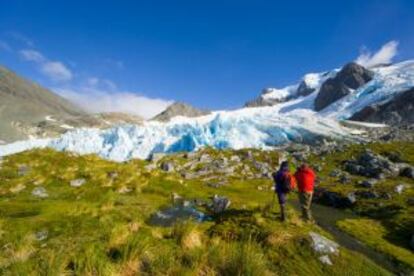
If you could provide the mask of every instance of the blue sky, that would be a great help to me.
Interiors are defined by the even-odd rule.
[[[0,63],[22,75],[73,99],[91,106],[99,112],[99,108],[134,110],[139,109],[139,113],[148,116],[165,107],[172,100],[187,102],[198,107],[212,109],[236,108],[258,95],[263,87],[282,87],[297,81],[306,73],[332,69],[357,58],[362,53],[374,53],[389,41],[396,41],[390,59],[399,60],[414,58],[414,1],[369,1],[350,0],[345,1],[188,1],[43,1],[0,0]]]

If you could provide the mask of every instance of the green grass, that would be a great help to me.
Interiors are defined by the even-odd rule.
[[[388,275],[386,271],[359,254],[341,248],[340,255],[333,258],[334,266],[323,265],[310,247],[308,234],[311,230],[330,236],[315,225],[303,223],[293,209],[289,210],[289,223],[278,222],[278,206],[271,212],[265,210],[273,196],[269,189],[258,190],[258,186],[268,187],[272,185],[270,180],[258,179],[246,180],[236,174],[227,176],[228,185],[218,188],[210,188],[201,179],[185,180],[177,173],[166,174],[158,170],[149,172],[144,168],[148,163],[136,160],[123,163],[110,162],[92,155],[80,156],[45,149],[26,152],[5,158],[0,171],[0,275],[206,275]],[[156,227],[147,223],[152,214],[162,208],[169,205],[172,191],[188,199],[199,198],[205,200],[215,194],[228,196],[232,201],[231,210],[206,223],[182,222],[170,227]],[[256,160],[269,160],[275,163],[276,153],[252,150]],[[213,157],[237,155],[244,156],[246,151],[217,151],[205,149]],[[49,197],[42,199],[32,196],[33,189],[41,186],[47,190]],[[71,187],[69,182],[77,178],[87,179],[82,187]],[[18,176],[18,168],[22,165],[30,166],[28,175]],[[179,154],[165,157],[184,164],[185,159]],[[38,239],[41,232],[48,233],[44,239]],[[119,176],[113,179],[109,176],[115,171]],[[126,187],[130,192],[120,193]]]

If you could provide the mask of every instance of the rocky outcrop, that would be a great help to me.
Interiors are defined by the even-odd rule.
[[[414,124],[414,87],[399,94],[386,103],[381,103],[373,105],[368,106],[353,115],[350,119],[357,121],[362,121],[380,123],[386,123],[391,125]]]
[[[337,73],[336,76],[325,81],[322,85],[318,95],[315,100],[314,107],[316,111],[320,111],[334,102],[349,94],[352,90],[357,89],[362,86],[368,82],[372,79],[373,73],[361,66],[355,63],[349,63],[343,67],[342,70]]]
[[[177,102],[171,105],[165,110],[151,119],[157,121],[166,122],[173,118],[174,117],[178,116],[191,117],[197,117],[209,114],[212,113],[209,111],[201,110],[191,106],[187,104]]]

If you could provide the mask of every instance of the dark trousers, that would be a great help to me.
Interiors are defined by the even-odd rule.
[[[286,207],[287,193],[285,193],[277,192],[278,199],[280,207],[281,216],[281,220],[284,221],[286,218]]]

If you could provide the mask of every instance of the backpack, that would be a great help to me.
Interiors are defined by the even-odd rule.
[[[287,172],[281,172],[283,173],[278,173],[274,174],[274,180],[277,186],[278,185],[280,188],[281,192],[286,193],[288,193],[295,189],[296,183],[294,176],[291,173]]]

